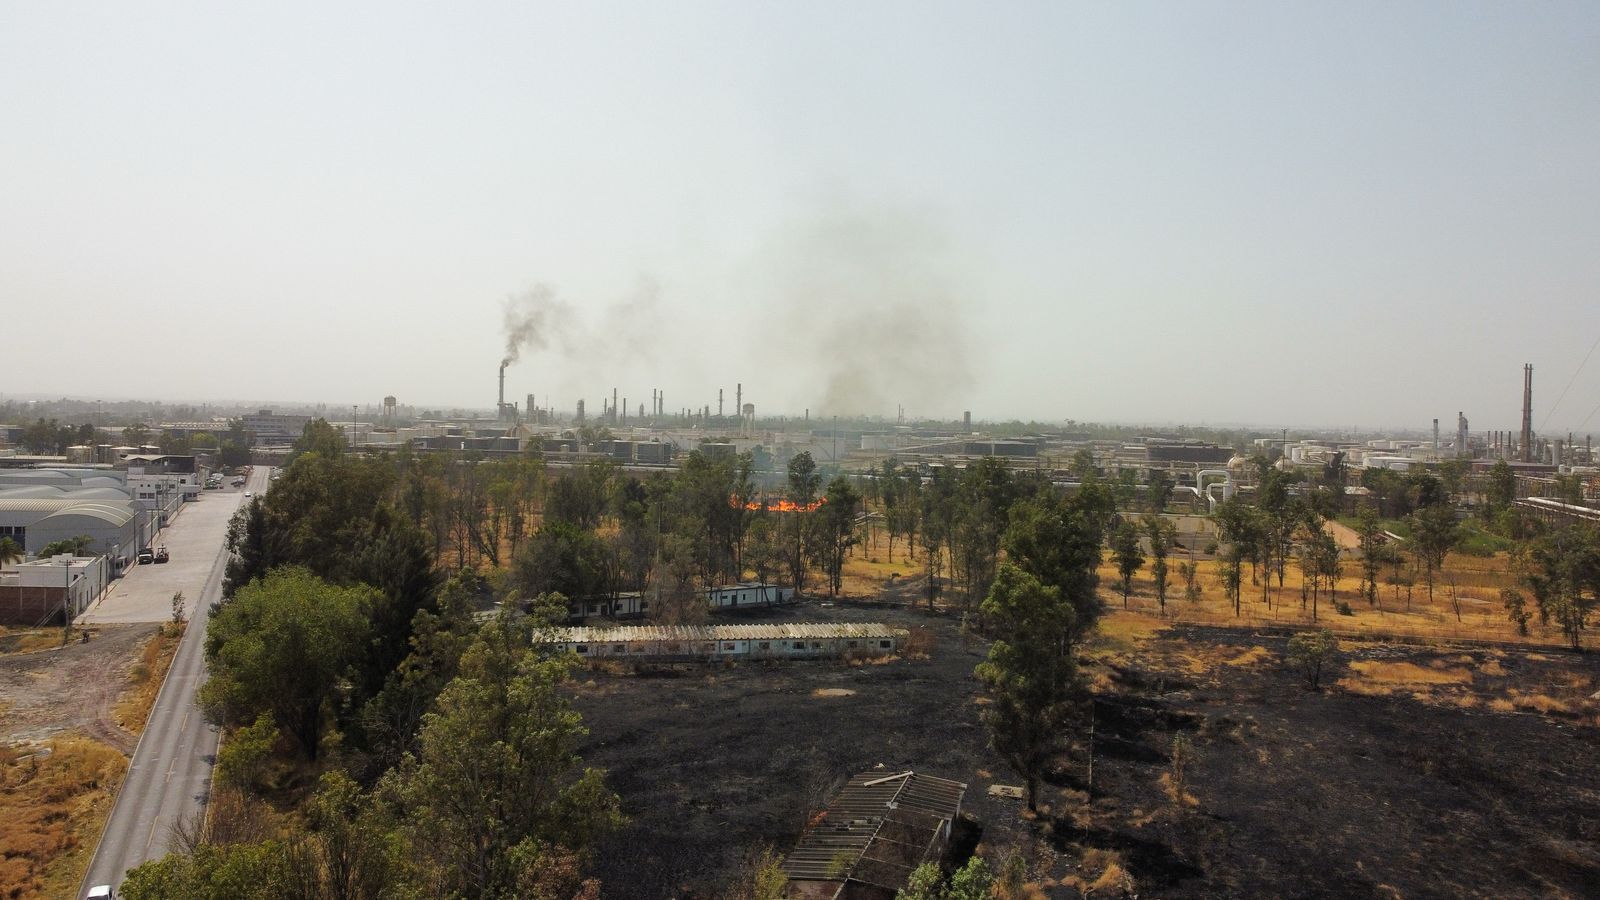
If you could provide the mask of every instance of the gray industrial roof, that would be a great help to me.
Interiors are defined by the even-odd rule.
[[[17,485],[10,485],[0,484],[0,499],[49,498],[62,498],[68,493],[63,487],[53,484]]]
[[[85,503],[66,507],[49,514],[39,521],[39,525],[53,520],[76,516],[95,518],[117,527],[122,527],[137,516],[130,507]]]
[[[110,510],[119,515],[126,514],[127,518],[132,518],[137,514],[128,502],[103,501],[75,499],[70,496],[62,498],[20,498],[16,499],[0,498],[0,513],[11,512],[43,513],[51,515],[67,510],[83,507]]]

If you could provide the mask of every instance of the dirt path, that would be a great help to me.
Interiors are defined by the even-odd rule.
[[[144,643],[155,634],[159,626],[150,624],[96,627],[88,644],[75,642],[61,649],[0,656],[0,743],[37,742],[74,729],[130,755],[138,739],[114,720],[114,705],[127,685],[132,667],[139,661]]]
[[[1326,524],[1327,529],[1342,549],[1351,550],[1357,550],[1360,546],[1360,538],[1358,533],[1352,529],[1336,521],[1329,520]]]

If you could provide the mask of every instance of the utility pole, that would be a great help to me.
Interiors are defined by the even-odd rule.
[[[73,615],[71,599],[71,567],[75,555],[75,551],[66,558],[64,569],[65,577],[65,586],[63,598],[63,606],[64,626],[62,642],[63,646],[70,642]]]

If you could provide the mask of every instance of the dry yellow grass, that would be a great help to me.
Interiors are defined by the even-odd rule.
[[[1164,614],[1156,600],[1148,567],[1134,576],[1128,609],[1158,615],[1170,621],[1245,627],[1316,625],[1375,639],[1389,637],[1423,640],[1475,640],[1562,646],[1564,640],[1558,630],[1532,623],[1528,637],[1520,636],[1508,620],[1499,601],[1499,590],[1514,583],[1506,557],[1480,558],[1451,555],[1429,601],[1425,585],[1417,584],[1408,603],[1403,589],[1397,592],[1380,578],[1378,605],[1372,606],[1359,594],[1360,572],[1357,564],[1347,562],[1334,594],[1322,588],[1314,620],[1309,598],[1302,609],[1301,575],[1294,563],[1287,567],[1282,588],[1271,578],[1270,604],[1263,602],[1261,584],[1250,584],[1248,565],[1238,617],[1223,590],[1216,560],[1197,560],[1200,600],[1184,600],[1184,583],[1175,573],[1182,556],[1169,559],[1172,570]],[[1122,609],[1123,601],[1115,566],[1107,556],[1099,570],[1102,601],[1110,608]],[[1453,578],[1461,609],[1459,621],[1447,582]],[[1352,615],[1340,615],[1336,604],[1346,603]]]
[[[1511,706],[1516,709],[1539,712],[1548,715],[1568,715],[1574,713],[1574,705],[1543,693],[1526,694],[1512,688],[1508,693]]]
[[[1133,894],[1135,890],[1134,880],[1128,873],[1121,856],[1115,852],[1093,848],[1086,850],[1078,868],[1078,872],[1063,879],[1062,884],[1072,888],[1082,897],[1119,897]]]
[[[1253,646],[1239,655],[1222,661],[1223,665],[1238,667],[1249,666],[1269,661],[1274,657],[1264,646]]]
[[[160,631],[147,642],[142,650],[140,662],[131,670],[128,687],[115,707],[114,716],[119,725],[134,735],[142,733],[162,683],[169,668],[182,635],[182,625],[175,630],[168,626]]]
[[[1350,674],[1338,680],[1337,685],[1349,693],[1366,696],[1408,695],[1420,701],[1434,701],[1433,687],[1471,686],[1472,671],[1462,668],[1451,668],[1442,660],[1425,667],[1405,661],[1371,660],[1356,660],[1349,664]]]
[[[59,648],[63,643],[63,630],[57,627],[37,629],[13,629],[0,631],[0,638],[6,638],[0,644],[6,653],[26,653]]]
[[[1404,661],[1370,660],[1357,660],[1350,663],[1349,668],[1358,673],[1366,680],[1377,683],[1405,685],[1456,684],[1469,684],[1473,674],[1467,669],[1432,666],[1425,667]]]
[[[23,898],[70,895],[88,863],[87,849],[104,823],[115,788],[127,767],[127,760],[119,751],[96,741],[77,737],[56,739],[41,747],[0,749],[0,897]]]

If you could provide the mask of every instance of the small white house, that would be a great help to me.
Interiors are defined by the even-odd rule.
[[[794,598],[794,589],[758,582],[744,582],[711,588],[706,591],[708,605],[711,610],[757,606],[771,606],[790,601]]]

